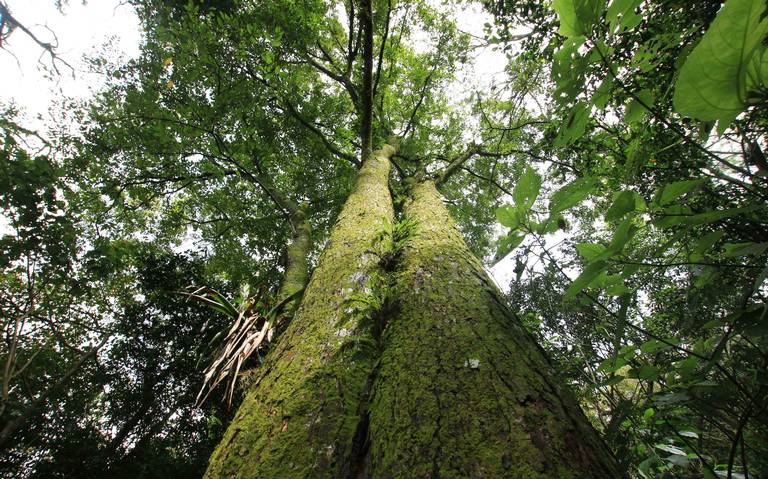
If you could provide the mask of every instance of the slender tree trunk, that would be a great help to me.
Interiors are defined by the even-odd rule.
[[[451,478],[621,478],[614,459],[585,418],[572,395],[558,386],[555,374],[540,348],[511,312],[479,262],[468,249],[432,181],[415,184],[405,217],[416,222],[416,231],[407,244],[396,275],[394,292],[399,300],[399,313],[388,322],[381,339],[383,351],[374,385],[369,410],[370,447],[366,477]]]
[[[309,255],[311,247],[311,227],[304,207],[297,207],[291,214],[291,223],[293,230],[292,240],[287,249],[287,259],[284,276],[277,295],[277,301],[280,302],[297,293],[307,285],[309,266]],[[292,301],[283,308],[283,316],[291,316],[296,309],[297,301]]]
[[[361,119],[361,143],[362,157],[367,158],[371,151],[373,142],[372,136],[373,104],[373,16],[372,0],[361,0],[360,9],[360,21],[362,26],[363,44],[363,60],[362,83],[361,108],[360,121]]]
[[[249,392],[211,460],[206,477],[290,478],[295,477],[334,477],[350,469],[349,458],[356,456],[360,419],[363,414],[372,369],[379,353],[372,322],[356,298],[367,293],[379,268],[378,259],[370,250],[386,222],[392,222],[393,210],[388,186],[389,160],[395,149],[387,146],[364,159],[357,183],[331,233],[330,240],[314,272],[295,316],[267,360],[260,377]]]

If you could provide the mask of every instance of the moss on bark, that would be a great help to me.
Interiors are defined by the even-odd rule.
[[[298,207],[291,215],[291,223],[293,230],[292,240],[287,249],[287,259],[284,277],[277,295],[277,302],[282,301],[295,294],[305,287],[307,283],[309,267],[309,254],[311,247],[311,228],[305,207]],[[292,301],[283,309],[283,314],[290,317],[295,310],[296,301]]]
[[[405,217],[418,223],[406,247],[394,282],[401,311],[389,321],[381,339],[383,350],[369,408],[370,457],[366,476],[378,477],[483,478],[606,478],[621,477],[614,460],[584,416],[572,396],[557,385],[554,373],[540,348],[508,309],[478,260],[471,253],[447,211],[434,184],[430,181],[414,185],[411,202],[405,209]]]
[[[364,408],[371,373],[379,352],[370,318],[354,300],[357,294],[366,294],[378,269],[378,258],[369,252],[384,223],[393,221],[393,209],[387,183],[390,168],[389,159],[395,150],[388,146],[371,154],[362,167],[354,190],[347,201],[331,233],[329,242],[319,261],[294,318],[282,335],[212,457],[206,477],[294,478],[339,476],[350,468],[349,458],[353,456]]]

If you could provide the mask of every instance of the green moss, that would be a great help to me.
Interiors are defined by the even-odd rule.
[[[610,456],[570,396],[556,387],[546,359],[522,326],[507,309],[479,261],[470,252],[431,181],[414,185],[411,203],[405,207],[405,219],[417,224],[403,251],[394,284],[401,311],[389,321],[382,335],[382,355],[369,407],[372,477],[491,477],[560,478],[566,470],[576,477],[620,477]]]
[[[329,243],[321,257],[294,318],[280,338],[213,456],[206,477],[261,477],[265,478],[332,477],[347,468],[354,448],[355,434],[365,411],[361,404],[365,403],[369,378],[379,352],[371,323],[359,309],[349,307],[349,298],[369,288],[379,266],[377,257],[370,253],[370,246],[387,221],[393,222],[393,210],[387,184],[392,147],[386,147],[367,160],[361,170],[355,187],[332,230]]]
[[[507,309],[479,261],[470,253],[431,181],[415,184],[400,232],[396,232],[386,181],[389,167],[385,153],[365,163],[355,189],[341,214],[296,315],[278,343],[212,459],[208,477],[432,477],[597,478],[620,477],[613,460],[569,394],[558,387],[544,355],[511,312]],[[387,254],[396,256],[395,265],[385,268]],[[386,308],[394,296],[398,308]]]

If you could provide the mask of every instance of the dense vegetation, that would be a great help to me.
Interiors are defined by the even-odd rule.
[[[407,314],[432,263],[439,278],[427,303],[434,312],[457,291],[487,287],[462,280],[448,252],[423,266],[417,253],[430,247],[418,230],[434,215],[441,226],[452,224],[425,185],[433,182],[474,255],[515,268],[506,301],[552,359],[553,377],[569,386],[626,475],[633,477],[768,477],[768,321],[766,303],[768,232],[768,136],[768,4],[764,1],[607,0],[489,1],[482,6],[491,16],[483,38],[463,32],[455,20],[470,4],[421,1],[281,2],[132,0],[146,33],[140,56],[123,65],[106,58],[88,58],[90,66],[112,78],[105,90],[86,103],[68,102],[63,124],[36,133],[21,122],[16,106],[4,105],[0,119],[0,193],[6,226],[0,245],[0,319],[3,327],[0,467],[5,475],[27,477],[200,477],[242,400],[246,410],[299,378],[261,380],[273,370],[293,371],[278,359],[291,345],[295,325],[315,303],[353,315],[361,327],[338,330],[379,347],[396,337],[407,359],[385,352],[379,375],[396,377],[426,355],[452,354],[418,327],[390,320]],[[378,209],[360,213],[359,257],[374,257],[360,292],[347,294],[327,261],[343,237],[339,213],[353,202],[372,150],[391,143],[390,207],[376,183],[366,190]],[[226,348],[229,328],[246,320],[253,326],[237,351],[254,351],[232,369],[214,370],[221,383],[200,405],[198,393],[213,384],[202,372]],[[487,47],[507,54],[501,81],[473,82],[473,56]],[[392,394],[386,385],[374,387],[371,403],[391,406]],[[526,416],[541,405],[526,397],[510,407]],[[532,438],[538,449],[558,449],[558,437]],[[2,39],[16,32],[2,2]],[[312,270],[327,283],[301,294]],[[392,384],[419,382],[416,366]],[[373,415],[370,428],[383,431],[396,426]],[[462,243],[444,248],[469,257]],[[418,324],[440,320],[418,312]],[[458,336],[449,345],[473,346]]]

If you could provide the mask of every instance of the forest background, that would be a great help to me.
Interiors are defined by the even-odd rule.
[[[402,139],[395,161],[400,172],[426,165],[430,174],[447,173],[441,193],[474,253],[488,262],[506,257],[504,288],[509,302],[542,345],[621,464],[632,475],[644,477],[762,477],[766,476],[766,249],[766,88],[767,74],[765,1],[700,2],[612,0],[488,3],[483,35],[454,24],[470,4],[378,3],[377,45],[382,45],[382,88],[392,93],[378,121]],[[313,234],[310,262],[314,264],[354,177],[357,148],[344,85],[325,70],[336,61],[333,44],[337,24],[308,15],[299,22],[268,21],[252,30],[233,2],[132,2],[144,33],[129,60],[108,46],[78,64],[77,78],[103,77],[94,96],[61,94],[49,121],[30,120],[9,103],[2,105],[2,187],[5,228],[2,244],[2,461],[8,476],[69,478],[107,469],[115,477],[201,476],[248,382],[242,379],[228,408],[222,386],[203,405],[196,404],[203,368],[229,318],[174,292],[205,285],[222,293],[235,310],[269,308],[267,297],[278,293],[292,231],[283,207],[246,170],[264,168],[278,187],[307,205]],[[241,78],[278,75],[283,61],[305,67],[269,95],[254,92]],[[70,56],[38,44],[35,55],[54,80],[70,76]],[[475,65],[486,49],[498,51],[504,74],[491,77]],[[235,77],[225,59],[249,49],[259,58],[233,58],[258,70]],[[20,55],[10,41],[25,35],[3,19],[3,53]],[[217,105],[204,92],[216,82],[228,92]],[[243,111],[259,107],[265,114],[246,120]]]

